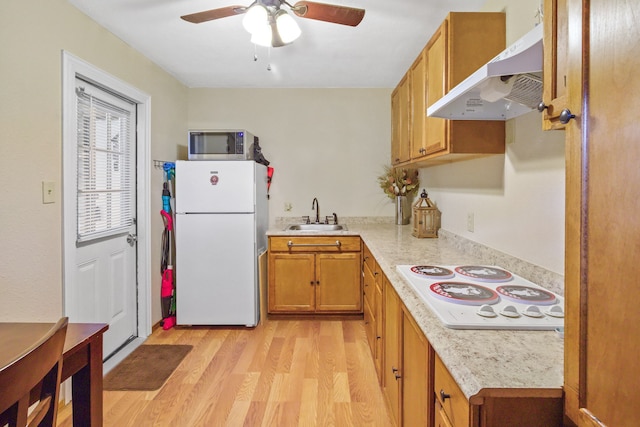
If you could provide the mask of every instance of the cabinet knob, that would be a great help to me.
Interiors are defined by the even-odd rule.
[[[392,366],[392,371],[393,373],[397,373],[398,371],[398,369]]]
[[[548,109],[548,106],[543,102],[545,101],[540,101],[540,102],[537,107],[537,110],[542,113],[544,110]]]
[[[559,119],[559,121],[563,124],[567,124],[570,120],[575,118],[576,117],[575,115],[571,113],[569,109],[563,109],[560,114]]]
[[[445,393],[444,390],[441,389],[440,391],[440,395],[441,399],[443,402],[447,399],[451,397],[450,395]]]
[[[316,281],[316,283],[315,281],[316,285],[320,285],[320,281]]]

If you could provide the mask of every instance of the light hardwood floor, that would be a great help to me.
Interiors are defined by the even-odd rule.
[[[376,375],[362,320],[267,320],[254,329],[190,328],[175,328],[168,331],[156,330],[145,344],[189,344],[195,346],[160,390],[151,392],[104,391],[104,426],[316,426],[392,426]],[[59,410],[58,426],[71,426],[71,409],[69,405]]]

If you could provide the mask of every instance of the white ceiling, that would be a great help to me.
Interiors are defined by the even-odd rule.
[[[394,87],[449,11],[478,11],[486,0],[331,0],[322,2],[366,9],[364,19],[357,28],[295,17],[302,31],[300,38],[289,45],[277,48],[254,47],[247,32],[242,28],[242,15],[196,24],[183,21],[179,16],[232,5],[248,6],[253,0],[68,0],[72,4],[189,87],[329,88]]]

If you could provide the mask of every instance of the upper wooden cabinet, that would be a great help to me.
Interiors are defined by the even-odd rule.
[[[426,118],[425,113],[426,109],[427,79],[427,70],[426,47],[415,60],[409,72],[410,80],[411,121],[410,158],[414,159],[425,155],[427,151],[427,139]]]
[[[568,40],[569,18],[567,7],[569,0],[544,0],[544,49],[543,82],[543,102],[546,107],[542,114],[543,120],[543,129],[547,130],[554,129],[564,129],[565,125],[559,121],[559,117],[562,110],[567,108],[568,64]]]
[[[391,102],[392,106],[392,164],[395,165],[409,161],[410,157],[410,123],[411,119],[410,102],[410,83],[409,74],[407,73],[400,82],[392,94]]]
[[[565,336],[565,414],[580,426],[594,425],[590,413],[606,426],[638,426],[640,421],[640,408],[637,393],[640,375],[640,310],[636,307],[640,296],[638,254],[640,250],[640,216],[634,214],[638,205],[637,196],[640,192],[640,154],[638,112],[640,108],[640,80],[634,77],[640,69],[640,57],[636,54],[640,42],[640,32],[631,17],[640,16],[640,2],[616,0],[568,0],[568,39],[562,43],[568,45],[567,107],[576,117],[565,125],[566,167]],[[575,25],[583,18],[582,26]]]
[[[418,56],[392,95],[392,163],[420,167],[477,157],[484,155],[504,153],[505,141],[505,128],[503,121],[455,121],[426,117],[426,108],[436,101],[505,48],[505,13],[487,13],[451,12]],[[409,104],[409,115],[402,115],[400,107]],[[408,94],[408,103],[402,104],[402,93]],[[406,139],[400,135],[409,123]],[[409,88],[404,87],[409,81]]]

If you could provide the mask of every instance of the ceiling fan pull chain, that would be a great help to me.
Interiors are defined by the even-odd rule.
[[[257,46],[254,42],[254,61],[255,63],[258,59],[257,50]]]
[[[271,48],[269,45],[268,50],[268,59],[267,70],[270,71],[271,71],[271,62],[270,64],[271,56]]]

